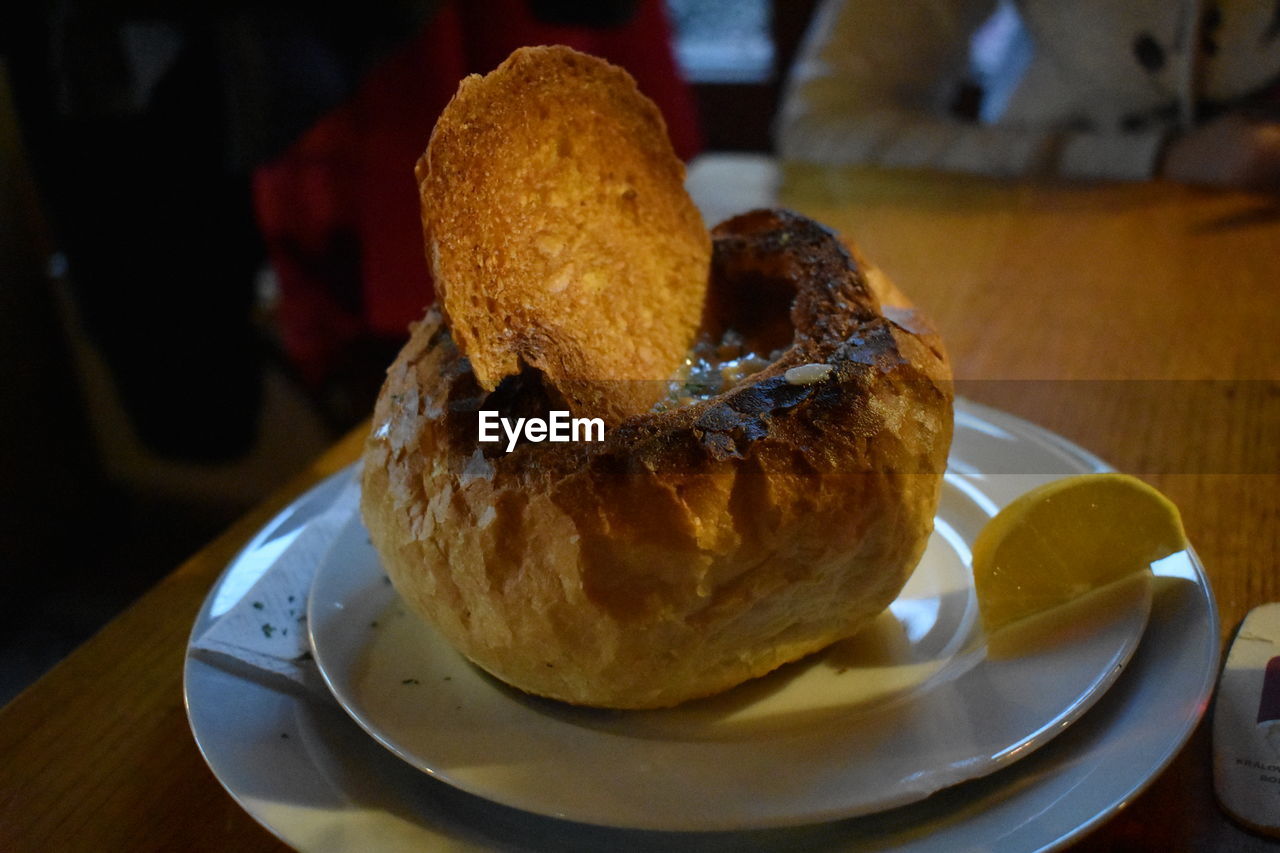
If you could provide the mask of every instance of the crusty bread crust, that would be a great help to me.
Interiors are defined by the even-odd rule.
[[[417,168],[428,257],[440,301],[458,348],[468,357],[480,387],[490,390],[526,365],[539,369],[576,415],[602,416],[610,425],[649,408],[676,367],[693,340],[703,303],[710,250],[707,230],[684,188],[684,166],[672,151],[661,115],[626,72],[599,59],[560,46],[519,49],[489,75],[467,77],[440,118]]]
[[[897,310],[886,319],[868,278],[835,236],[814,222],[786,212],[756,211],[716,229],[712,285],[704,327],[713,333],[730,326],[771,347],[780,322],[786,331],[785,350],[773,364],[737,387],[709,400],[628,418],[600,443],[522,444],[509,454],[476,442],[476,409],[517,406],[543,411],[550,402],[536,375],[526,374],[497,394],[487,394],[437,311],[429,312],[389,371],[365,453],[362,505],[366,524],[390,577],[406,602],[476,664],[524,691],[585,705],[625,708],[661,707],[719,692],[854,634],[894,599],[919,560],[932,526],[952,431],[950,373],[940,341],[918,315]],[[827,377],[806,386],[787,381],[787,369],[813,363],[832,365]]]

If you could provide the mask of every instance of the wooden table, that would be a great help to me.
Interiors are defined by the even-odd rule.
[[[1204,192],[1161,184],[1092,187],[1007,185],[966,178],[795,169],[786,176],[783,201],[850,234],[942,326],[963,393],[1037,421],[1162,488],[1182,509],[1189,534],[1209,571],[1221,610],[1224,639],[1251,606],[1280,598],[1280,299],[1277,295],[1280,207],[1273,198]],[[355,457],[361,437],[353,433],[300,477],[198,553],[0,713],[0,850],[263,850],[280,848],[220,788],[196,752],[183,712],[180,680],[186,636],[207,589],[240,545],[294,495]],[[1236,828],[1219,813],[1212,796],[1207,728],[1203,724],[1174,764],[1140,798],[1078,846],[1086,850],[1270,850],[1277,846]]]

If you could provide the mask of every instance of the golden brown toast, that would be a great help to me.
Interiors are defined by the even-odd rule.
[[[673,374],[695,337],[703,305],[710,260],[710,237],[683,185],[684,167],[672,150],[661,115],[626,72],[599,59],[560,46],[519,49],[489,75],[467,77],[440,118],[417,168],[427,253],[442,308],[459,349],[467,356],[478,382],[488,391],[526,365],[539,369],[577,415],[601,416],[611,425],[649,408],[665,389],[664,381]]]

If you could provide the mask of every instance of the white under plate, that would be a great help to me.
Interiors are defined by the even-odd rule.
[[[470,664],[429,625],[407,611],[387,579],[358,517],[353,517],[316,571],[307,618],[316,662],[337,700],[366,731],[410,764],[464,790],[513,807],[583,822],[655,830],[723,830],[806,823],[873,812],[922,799],[940,788],[983,775],[1028,754],[1062,731],[1110,685],[1139,643],[1150,607],[1150,584],[1124,586],[1120,606],[1088,610],[1097,619],[1019,654],[992,660],[982,647],[968,548],[989,516],[981,508],[1022,489],[1005,475],[982,479],[948,473],[928,549],[903,594],[864,634],[719,696],[663,711],[615,712],[577,708],[515,692]]]
[[[323,668],[345,703],[374,734],[414,764],[485,797],[464,794],[396,760],[332,709],[269,690],[188,658],[186,686],[192,729],[214,772],[251,814],[290,843],[304,849],[340,849],[358,838],[366,849],[440,846],[449,839],[490,846],[643,848],[659,838],[666,848],[792,847],[946,850],[969,846],[1034,850],[1064,843],[1121,805],[1173,756],[1203,712],[1217,660],[1217,621],[1210,592],[1193,554],[1159,566],[1148,640],[1098,706],[1033,756],[1027,753],[1065,728],[1109,684],[1143,628],[1134,616],[1100,620],[1086,642],[1043,646],[1024,656],[991,661],[979,651],[966,547],[989,513],[1029,487],[1067,474],[1106,469],[1096,458],[1023,421],[962,401],[938,532],[916,578],[870,636],[719,698],[671,711],[630,714],[576,710],[519,695],[474,670],[396,606],[356,522],[319,570],[310,619]],[[256,550],[271,547],[273,528],[296,528],[305,500],[270,525],[212,591],[195,631],[208,625],[210,604]],[[614,829],[537,816],[490,800],[594,823],[645,827],[740,830],[686,834]],[[968,778],[921,802],[857,819],[829,820],[914,800]],[[799,822],[806,826],[748,831],[741,828]],[[1021,761],[984,779],[973,779],[1017,758]]]

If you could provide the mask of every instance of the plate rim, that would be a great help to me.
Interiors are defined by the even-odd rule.
[[[1037,849],[1057,849],[1078,839],[1112,817],[1155,781],[1180,753],[1207,711],[1221,649],[1218,606],[1203,565],[1193,548],[1187,548],[1194,571],[1194,594],[1187,600],[1195,619],[1203,608],[1203,625],[1209,643],[1199,645],[1193,663],[1199,661],[1198,691],[1187,705],[1192,711],[1167,725],[1163,745],[1149,763],[1145,761],[1139,775],[1127,779],[1116,791],[1105,795],[1111,802],[1052,838],[1042,841]],[[191,642],[212,622],[209,615],[214,596],[258,537],[256,533],[219,574],[198,612],[191,631],[183,671],[183,704],[193,736],[200,754],[221,786],[251,817],[278,839],[290,844],[298,835],[272,824],[250,800],[222,777],[194,718],[192,704],[194,682],[199,679],[198,660],[191,653]],[[1088,464],[1101,471],[1115,470],[1097,456],[1049,430],[1023,418],[962,397],[956,397],[956,406],[987,422],[1012,428],[1017,433],[1052,447],[1077,462]],[[351,475],[356,462],[317,483],[276,514],[259,532],[268,529],[296,511],[305,500],[334,481]],[[1037,789],[1050,785],[1068,769],[1051,756],[1052,766],[1031,787]],[[1107,720],[1096,734],[1104,743],[1113,728],[1121,727],[1124,720]],[[422,831],[437,837],[442,830],[428,823],[419,825]],[[948,824],[963,829],[977,816]],[[1153,676],[1148,672],[1134,689],[1143,689]],[[245,682],[252,689],[270,691],[267,687]],[[590,828],[588,824],[570,823],[566,826]],[[917,803],[901,807],[908,811],[921,805]],[[1025,820],[1013,828],[1020,829],[1030,825]],[[852,822],[877,817],[871,814],[863,818],[852,818]],[[530,813],[530,819],[549,820]],[[964,784],[949,790],[963,790]],[[977,794],[964,794],[967,800]]]
[[[1144,591],[1145,611],[1114,620],[1124,637],[1102,647],[1100,666],[1079,677],[1086,685],[1062,704],[1046,708],[1030,729],[1024,720],[997,749],[950,761],[944,766],[907,774],[886,791],[868,794],[868,799],[808,805],[805,797],[783,792],[768,801],[769,808],[755,811],[762,801],[744,801],[728,814],[705,815],[697,808],[664,810],[658,804],[671,796],[666,788],[653,801],[628,802],[622,815],[605,802],[594,800],[566,802],[525,783],[487,782],[466,766],[457,769],[421,752],[400,730],[379,724],[376,707],[361,701],[351,675],[342,665],[364,654],[370,646],[356,637],[357,647],[342,641],[362,632],[350,628],[371,619],[383,621],[385,608],[394,605],[397,596],[382,585],[383,570],[361,558],[357,569],[344,554],[335,562],[332,551],[321,560],[308,600],[308,634],[319,673],[340,707],[368,736],[412,768],[472,795],[527,812],[601,827],[674,832],[708,832],[783,828],[870,815],[909,805],[943,789],[996,772],[1036,752],[1071,726],[1110,689],[1139,646],[1147,627],[1153,594],[1149,586]],[[627,730],[625,721],[620,729],[600,732],[553,713],[543,715],[525,706],[495,685],[478,678],[475,697],[497,713],[524,734],[517,740],[539,743],[550,737],[565,747],[585,749],[599,758],[608,755],[607,763],[639,767],[664,748],[651,746],[652,739]],[[730,778],[746,778],[764,770],[756,761],[756,750],[765,740],[771,749],[790,739],[833,739],[833,745],[867,729],[857,716],[855,722],[832,720],[818,730],[778,732],[743,739],[729,738],[704,747],[734,768],[725,771]],[[989,676],[999,679],[1006,665],[983,656],[951,678],[930,685],[918,696]],[[448,670],[457,653],[437,632],[430,632],[431,649],[450,656],[449,662],[427,668],[423,683]],[[851,770],[833,754],[823,766],[833,783],[859,776],[855,759]],[[363,531],[354,518],[346,521],[337,541],[358,548]],[[352,614],[353,601],[370,595],[379,600],[375,611],[360,603]],[[412,731],[431,726],[434,716],[413,717]],[[644,776],[622,775],[644,790]],[[922,723],[927,729],[943,721],[931,714]],[[324,630],[340,619],[337,638]],[[976,503],[972,496],[957,488],[958,499]],[[669,747],[681,741],[658,736],[657,740]],[[625,741],[611,751],[613,737]],[[882,716],[888,708],[875,708],[873,715]],[[970,571],[958,552],[962,572]],[[891,708],[905,707],[895,700]],[[574,775],[572,764],[564,772]]]

